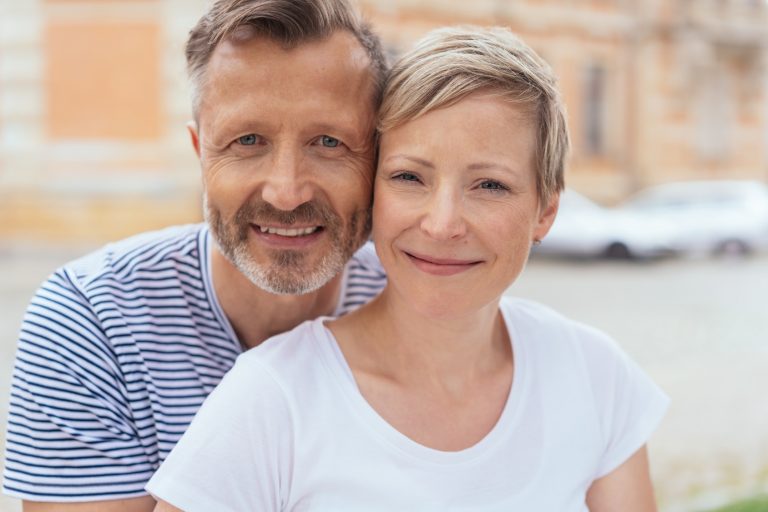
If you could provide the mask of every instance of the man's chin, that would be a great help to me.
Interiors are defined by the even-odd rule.
[[[243,272],[252,283],[263,290],[276,295],[302,295],[315,292],[330,281],[335,276],[331,275],[309,275],[303,272],[290,275],[285,274],[264,276]],[[302,275],[304,278],[300,280],[296,280],[296,275]]]
[[[348,260],[357,248],[365,242],[365,238],[359,236],[352,239],[346,240],[335,237],[324,237],[323,241],[310,248],[300,249],[278,249],[259,243],[259,239],[251,238],[227,245],[228,250],[222,251],[229,261],[248,279],[257,287],[267,292],[279,295],[301,295],[311,293],[318,290],[342,272]],[[352,246],[352,240],[359,243]]]
[[[295,261],[287,261],[284,254],[276,260],[272,259],[268,265],[260,265],[247,258],[243,258],[241,254],[236,254],[234,263],[240,272],[259,288],[270,293],[281,295],[301,295],[314,292],[326,284],[342,271],[344,267],[344,263],[339,264],[338,258],[326,258],[319,261],[308,261],[303,257],[301,262]]]

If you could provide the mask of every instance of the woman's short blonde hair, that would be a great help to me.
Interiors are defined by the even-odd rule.
[[[464,26],[436,29],[421,39],[411,51],[402,56],[392,69],[385,86],[384,97],[379,116],[379,132],[383,133],[433,110],[454,104],[474,92],[489,90],[530,109],[537,125],[536,167],[538,195],[542,205],[547,205],[552,196],[563,189],[565,160],[569,149],[569,141],[564,106],[551,68],[533,50],[507,29],[499,27],[487,28]]]

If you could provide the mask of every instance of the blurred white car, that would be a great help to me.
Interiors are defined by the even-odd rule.
[[[555,221],[550,231],[540,245],[533,247],[533,254],[579,257],[602,257],[628,259],[633,258],[655,258],[672,253],[670,229],[667,224],[631,211],[620,210],[602,207],[575,191],[568,189],[561,194],[560,207]]]
[[[741,255],[768,248],[768,185],[755,181],[724,181],[696,181],[672,183],[656,186],[644,190],[619,207],[620,211],[644,217],[655,223],[665,224],[672,234],[669,246],[677,253],[692,255]]]

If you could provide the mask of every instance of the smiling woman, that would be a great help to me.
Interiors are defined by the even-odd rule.
[[[410,121],[388,130],[382,136],[374,199],[374,237],[378,253],[389,277],[390,285],[409,297],[411,307],[452,315],[468,308],[480,308],[494,302],[523,269],[532,240],[543,238],[554,217],[557,204],[540,204],[537,192],[535,165],[536,141],[535,125],[528,110],[493,90],[480,90],[452,105],[430,111]],[[455,275],[454,280],[432,279],[432,274],[442,276]]]
[[[501,297],[524,268],[532,242],[545,237],[556,216],[568,143],[562,104],[550,70],[527,46],[506,30],[470,28],[440,29],[426,37],[392,69],[380,115],[380,152],[374,192],[373,237],[388,278],[387,286],[373,302],[337,320],[321,318],[271,340],[244,355],[210,399],[147,488],[162,500],[157,510],[227,510],[345,510],[612,511],[655,511],[644,445],[666,410],[667,398],[605,335],[532,302]]]

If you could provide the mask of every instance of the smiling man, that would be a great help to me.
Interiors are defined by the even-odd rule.
[[[243,351],[306,320],[323,315],[340,316],[376,296],[386,280],[367,238],[370,228],[375,116],[386,68],[379,41],[344,0],[218,0],[191,32],[186,51],[193,92],[194,119],[188,129],[203,172],[205,224],[175,227],[117,242],[57,270],[41,287],[30,304],[21,329],[13,380],[3,492],[23,499],[25,511],[65,510],[132,511],[152,510],[154,503],[143,487],[183,433],[200,405]]]

